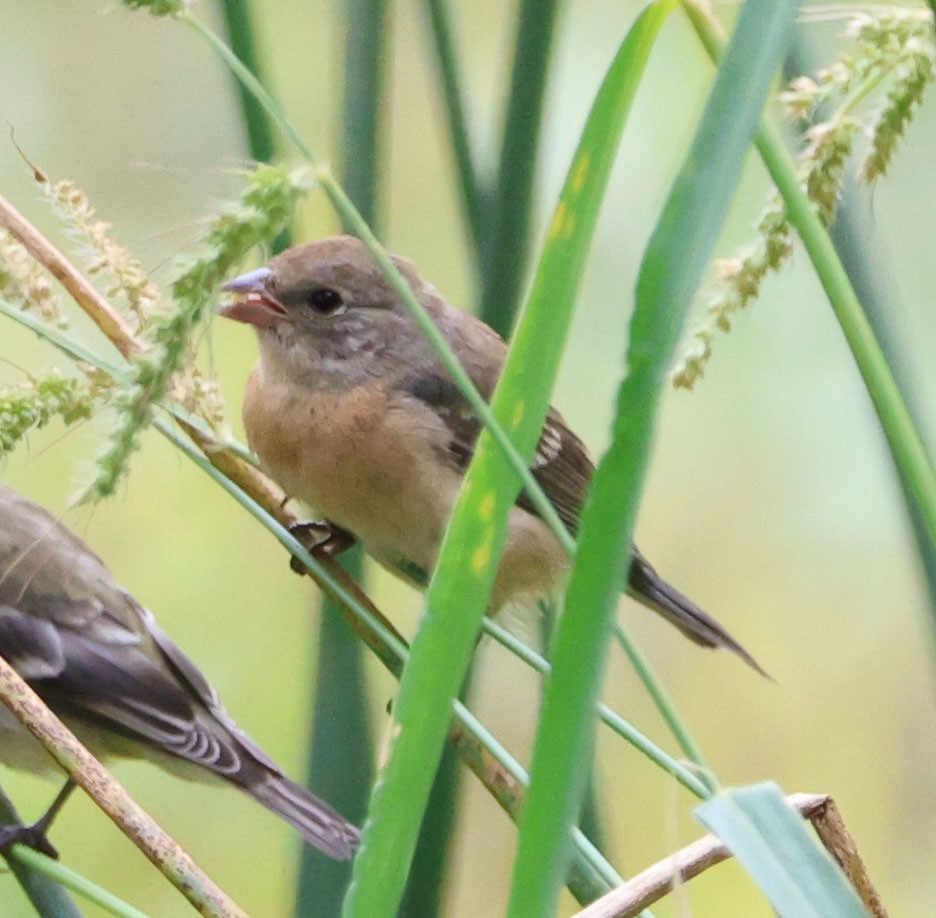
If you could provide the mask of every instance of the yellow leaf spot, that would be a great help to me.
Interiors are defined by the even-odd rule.
[[[555,213],[549,231],[549,236],[555,238],[568,234],[567,230],[564,224],[567,222],[567,208],[564,202],[560,200]]]
[[[511,426],[513,430],[516,430],[520,425],[525,414],[525,402],[519,400],[514,407],[513,415],[511,419]]]
[[[493,493],[488,493],[483,497],[479,506],[479,517],[486,522],[488,522],[492,519],[495,502],[495,498]]]
[[[581,191],[590,166],[590,154],[585,154],[582,158],[576,169],[571,182],[571,188],[573,192],[577,193]]]
[[[477,575],[483,574],[487,569],[491,561],[491,550],[490,539],[487,539],[473,554],[471,560],[472,571]]]

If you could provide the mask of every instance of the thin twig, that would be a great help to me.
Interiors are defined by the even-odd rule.
[[[121,830],[173,883],[202,915],[220,918],[246,918],[245,913],[208,877],[204,874],[183,850],[129,795],[124,789],[80,743],[71,732],[45,705],[39,697],[4,658],[0,657],[0,699],[45,748],[76,783],[83,788]]]
[[[682,884],[715,865],[731,857],[732,853],[717,836],[709,834],[656,863],[576,914],[573,918],[631,918],[666,895],[678,884]],[[828,795],[800,793],[787,796],[787,803],[812,823],[821,841],[843,869],[874,918],[887,918],[887,913],[858,853],[854,840],[845,827],[833,799]]]

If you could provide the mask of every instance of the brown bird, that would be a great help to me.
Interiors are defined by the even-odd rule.
[[[298,829],[309,843],[333,858],[349,859],[359,842],[359,831],[334,810],[293,781],[235,724],[198,668],[158,627],[152,614],[115,583],[109,570],[85,543],[48,512],[0,484],[0,653],[98,759],[125,756],[147,759],[187,779],[228,781]],[[0,763],[37,773],[56,772],[52,758],[0,703]],[[11,826],[0,831],[0,844],[10,844],[21,839],[50,851],[42,839],[49,820],[42,819],[37,833]],[[68,784],[50,814],[54,814],[69,789]]]
[[[220,314],[257,328],[261,357],[246,386],[244,420],[249,443],[271,475],[290,496],[309,504],[332,525],[351,533],[380,564],[418,586],[426,585],[482,424],[361,240],[344,235],[289,249],[264,266],[223,285],[237,296]],[[493,588],[491,610],[546,597],[560,585],[569,568],[569,557],[523,493],[510,513],[507,545]],[[394,256],[394,262],[484,397],[491,397],[506,357],[506,343],[482,321],[451,306],[408,260]],[[549,410],[531,470],[568,529],[575,534],[594,466],[585,447],[555,409]],[[635,547],[630,568],[628,591],[703,647],[727,647],[760,672],[757,662],[721,625],[659,576]]]

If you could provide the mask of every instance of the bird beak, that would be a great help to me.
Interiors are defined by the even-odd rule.
[[[221,290],[235,294],[237,298],[221,307],[218,311],[222,316],[260,328],[268,328],[289,316],[284,307],[273,298],[269,290],[269,283],[273,276],[272,270],[268,267],[263,267],[242,275],[224,284]]]

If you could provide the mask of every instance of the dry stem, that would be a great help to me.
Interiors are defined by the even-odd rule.
[[[143,349],[143,343],[136,338],[130,325],[84,277],[59,250],[48,241],[14,206],[0,194],[0,226],[20,241],[33,257],[47,268],[61,283],[82,309],[87,313],[125,358],[129,358],[135,352]]]
[[[716,835],[709,834],[656,863],[576,914],[573,918],[632,918],[671,891],[677,883],[684,883],[711,867],[731,857],[731,852]],[[786,797],[787,803],[812,822],[821,841],[843,869],[871,914],[876,918],[887,918],[887,913],[858,854],[854,840],[845,827],[833,799],[828,795],[794,794]]]

